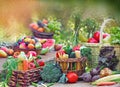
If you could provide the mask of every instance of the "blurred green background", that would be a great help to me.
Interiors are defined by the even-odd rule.
[[[26,35],[31,35],[31,32],[29,28],[29,24],[34,21],[50,17],[54,17],[55,18],[62,23],[63,27],[62,26],[62,31],[67,32],[62,34],[64,35],[63,36],[71,32],[70,29],[71,29],[69,25],[71,19],[71,15],[75,13],[79,13],[82,18],[82,20],[89,18],[96,20],[99,25],[103,22],[104,19],[111,18],[115,19],[116,22],[119,27],[120,23],[120,0],[18,0],[0,0],[0,41],[14,41],[21,36]],[[69,35],[68,37],[66,36],[66,39],[70,39]]]

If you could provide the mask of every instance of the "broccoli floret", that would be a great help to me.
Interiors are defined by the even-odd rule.
[[[60,67],[59,66],[59,65],[51,63],[48,63],[43,69],[40,73],[42,80],[46,82],[55,82],[59,81],[59,80],[62,75],[62,71]]]

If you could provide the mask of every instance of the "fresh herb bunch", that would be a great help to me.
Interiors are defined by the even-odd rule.
[[[91,48],[86,48],[88,47],[81,49],[81,54],[83,57],[87,57],[88,61],[91,61],[92,59],[92,55],[91,50],[92,52]]]
[[[116,44],[120,45],[120,27],[114,27],[110,29],[111,38],[111,42],[112,44]]]
[[[62,75],[62,71],[59,65],[58,64],[48,63],[46,65],[40,73],[42,80],[46,82],[55,82],[59,81],[59,80]]]

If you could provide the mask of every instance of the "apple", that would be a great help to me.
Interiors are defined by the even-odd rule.
[[[97,42],[99,42],[100,34],[99,30],[98,32],[97,30],[93,35],[93,37],[96,41],[97,39]]]
[[[55,44],[54,46],[54,50],[57,51],[61,49],[62,47],[62,45],[60,44]]]
[[[21,44],[20,42],[19,48],[22,49],[26,49],[27,48],[25,43],[23,41]]]
[[[98,41],[97,40],[93,38],[89,38],[88,41],[88,43],[98,43]]]

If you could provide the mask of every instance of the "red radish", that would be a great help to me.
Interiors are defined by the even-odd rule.
[[[36,60],[37,64],[39,64],[39,66],[44,66],[45,64],[45,62],[39,59]]]
[[[70,83],[74,83],[78,81],[78,75],[76,73],[72,72],[68,72],[67,74],[68,82]]]
[[[34,63],[32,62],[30,62],[28,66],[29,69],[34,69],[36,67]]]
[[[101,32],[97,31],[93,34],[93,38],[99,42],[100,34],[100,33]]]
[[[75,46],[73,47],[73,51],[77,51],[78,50],[79,52],[80,48],[80,45]]]
[[[93,38],[89,38],[88,41],[88,43],[98,43],[98,41],[97,40]]]
[[[105,33],[103,34],[103,38],[105,38],[111,34]]]
[[[27,56],[31,56],[29,55],[32,54],[32,56],[37,56],[37,53],[34,51],[29,51],[27,54]]]

